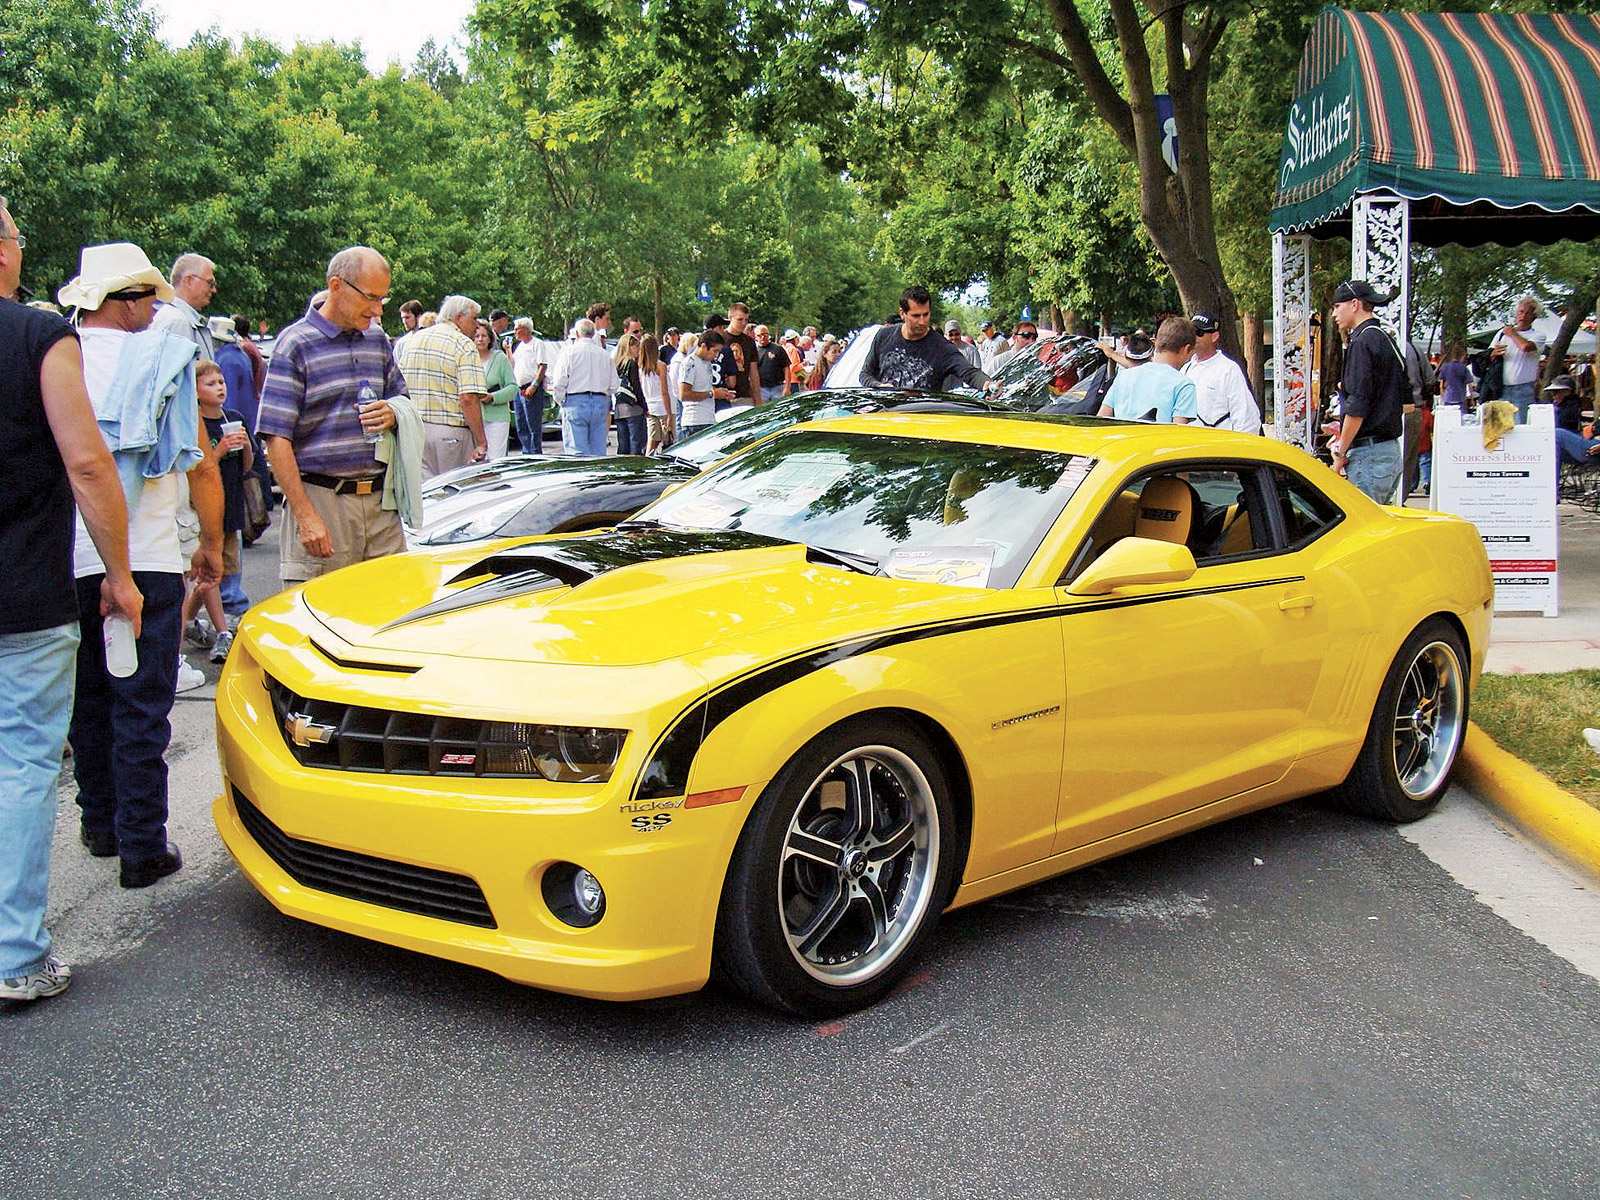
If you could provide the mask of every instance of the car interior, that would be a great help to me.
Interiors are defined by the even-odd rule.
[[[1255,471],[1211,464],[1159,470],[1134,477],[1107,505],[1061,580],[1068,583],[1119,539],[1132,536],[1187,546],[1200,566],[1274,550],[1271,527],[1259,488],[1252,481]]]

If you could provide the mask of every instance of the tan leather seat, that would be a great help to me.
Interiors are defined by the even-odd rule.
[[[1157,476],[1146,483],[1140,495],[1138,515],[1134,525],[1133,536],[1183,545],[1187,545],[1198,505],[1198,498],[1192,486],[1183,479],[1167,476]]]

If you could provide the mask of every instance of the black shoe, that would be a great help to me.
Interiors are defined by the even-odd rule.
[[[120,883],[123,888],[140,888],[149,886],[178,870],[182,864],[181,854],[176,844],[169,841],[164,852],[152,858],[131,861],[126,859],[121,862]]]
[[[99,832],[80,825],[80,840],[93,857],[104,858],[116,856],[118,852],[115,832]]]

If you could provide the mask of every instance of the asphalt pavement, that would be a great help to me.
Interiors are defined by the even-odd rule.
[[[185,870],[143,892],[117,888],[114,860],[91,860],[78,844],[70,778],[63,782],[52,891],[52,926],[77,975],[59,999],[0,1010],[0,1175],[29,1197],[226,1196],[746,1197],[778,1196],[1433,1197],[1593,1197],[1600,1194],[1600,944],[1600,899],[1591,885],[1522,843],[1469,795],[1454,789],[1436,816],[1402,831],[1302,801],[1236,820],[947,916],[910,984],[879,1007],[837,1023],[795,1022],[750,1009],[714,988],[676,1002],[619,1006],[535,992],[485,974],[283,918],[235,872],[209,823],[217,783],[208,688],[179,699],[172,753],[173,835],[185,848]],[[273,588],[276,531],[246,554],[247,585],[258,600]]]

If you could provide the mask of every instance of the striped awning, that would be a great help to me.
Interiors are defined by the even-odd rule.
[[[1600,16],[1578,14],[1356,12],[1328,7],[1318,15],[1304,51],[1288,120],[1271,229],[1334,236],[1348,233],[1350,204],[1357,193],[1390,192],[1413,199],[1412,240],[1425,244],[1540,241],[1596,236],[1600,220]]]

